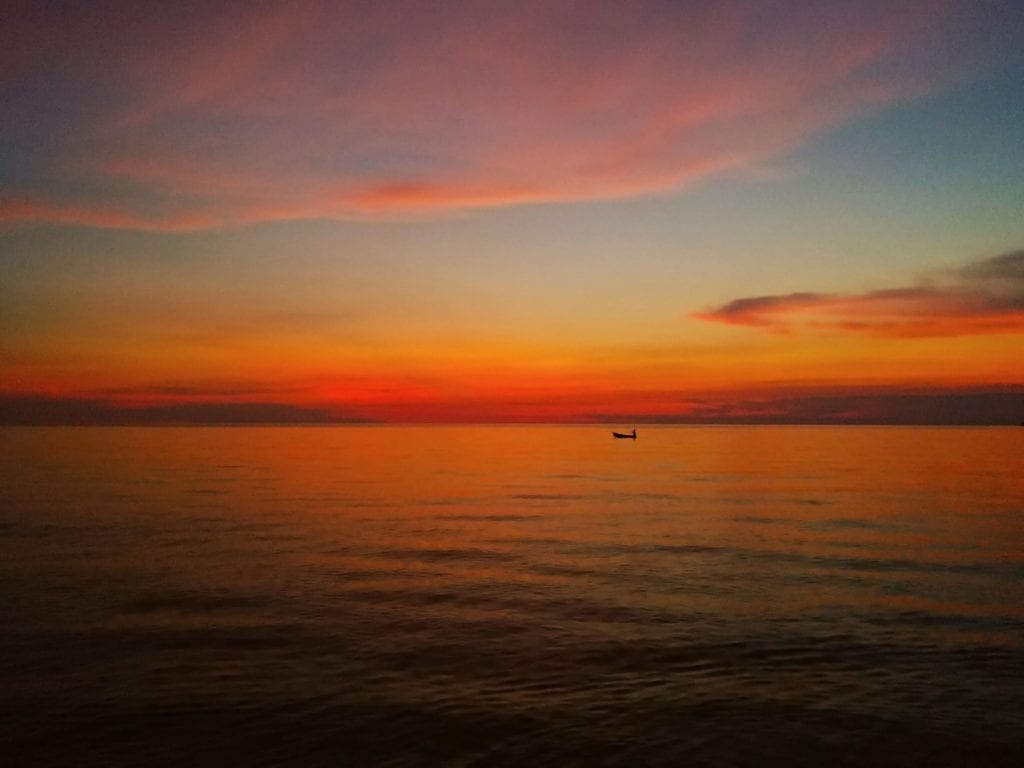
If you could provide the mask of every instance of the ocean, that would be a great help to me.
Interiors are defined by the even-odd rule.
[[[638,440],[615,440],[604,426],[371,426],[310,427],[3,428],[0,434],[0,759],[7,766],[1013,766],[1024,750],[1024,430],[1017,428],[777,427],[638,426]]]

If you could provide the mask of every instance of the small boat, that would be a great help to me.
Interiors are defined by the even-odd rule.
[[[612,432],[613,438],[620,439],[631,439],[635,440],[637,436],[635,428],[634,428],[631,433],[624,433]]]

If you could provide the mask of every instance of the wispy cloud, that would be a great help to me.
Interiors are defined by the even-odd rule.
[[[367,4],[306,1],[275,6],[212,2],[185,14],[159,4],[108,2],[97,12],[34,13],[10,21],[23,43],[5,54],[15,75],[5,82],[15,112],[73,89],[75,106],[46,125],[59,150],[41,157],[0,207],[0,221],[179,231],[281,219],[397,216],[530,203],[606,199],[673,191],[717,173],[756,166],[828,127],[934,88],[971,65],[982,47],[957,20],[968,6],[959,0],[913,0],[897,3],[787,2],[768,11],[754,0],[707,4],[531,2],[443,5],[392,1]]]
[[[840,294],[801,292],[739,298],[715,308],[692,315],[699,319],[732,325],[751,327],[782,334],[807,333],[853,333],[902,338],[1024,333],[1024,251],[1015,251],[970,264],[960,269],[934,275],[929,281],[916,286],[885,289],[858,294]]]

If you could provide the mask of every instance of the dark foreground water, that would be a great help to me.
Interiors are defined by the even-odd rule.
[[[1024,429],[641,428],[639,441],[613,441],[606,427],[335,427],[329,428],[0,429],[0,761],[5,765],[297,765],[631,765],[1015,766],[1024,747]]]

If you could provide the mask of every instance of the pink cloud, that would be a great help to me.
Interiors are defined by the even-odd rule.
[[[706,311],[694,313],[695,318],[713,322],[761,329],[776,333],[857,333],[881,337],[903,338],[1024,333],[1024,251],[1016,251],[967,265],[959,270],[939,275],[932,285],[879,290],[858,294],[832,294],[801,292],[740,298]]]
[[[173,230],[187,209],[196,227],[284,218],[385,216],[532,203],[606,199],[675,191],[715,173],[758,165],[790,149],[813,134],[873,109],[935,88],[971,64],[974,49],[953,25],[957,0],[876,3],[853,12],[843,2],[785,3],[770,15],[754,0],[697,6],[659,3],[494,3],[453,6],[394,1],[360,5],[309,1],[273,8],[210,3],[196,14],[132,12],[134,5],[113,3],[107,23],[125,22],[126,33],[111,41],[106,27],[85,15],[48,20],[66,33],[45,36],[44,55],[24,53],[18,72],[35,69],[46,83],[68,79],[80,87],[82,106],[66,127],[62,153],[39,171],[40,184],[15,191],[20,200],[34,200],[34,212],[16,220]],[[75,67],[85,49],[94,52],[79,83]]]
[[[187,232],[208,229],[222,223],[220,219],[205,212],[171,213],[154,216],[142,216],[114,206],[96,206],[72,204],[59,205],[30,200],[0,200],[0,226],[33,223],[53,223],[107,229],[130,229],[160,232]]]

